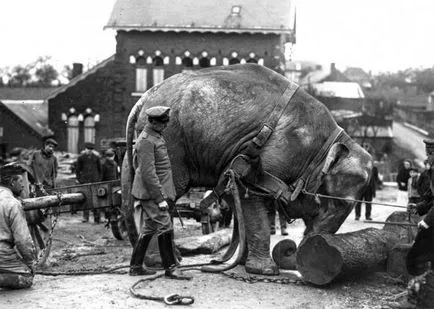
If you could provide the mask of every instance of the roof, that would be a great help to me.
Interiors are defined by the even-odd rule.
[[[335,82],[351,82],[349,78],[336,69],[336,68],[333,62],[328,68],[320,67],[320,69],[315,70],[308,73],[299,81],[300,86],[308,86],[313,84],[320,83],[328,81]]]
[[[49,95],[51,93],[57,89],[57,87],[51,87],[47,88],[41,87],[0,87],[0,100],[42,100],[46,99]]]
[[[358,83],[352,82],[325,82],[323,83],[313,84],[312,87],[316,95],[326,97],[335,97],[356,99],[365,98],[363,91]]]
[[[238,32],[261,33],[292,33],[295,18],[295,7],[294,0],[275,0],[271,1],[249,0],[226,1],[204,0],[185,0],[181,1],[165,0],[117,0],[115,4],[111,15],[105,28],[112,28],[118,30],[174,31],[201,32]],[[233,6],[241,6],[240,15],[231,14]]]
[[[90,69],[83,73],[71,79],[69,83],[57,88],[57,90],[51,93],[46,99],[49,100],[64,92],[69,88],[75,85],[80,81],[84,80],[87,77],[95,73],[97,70],[102,68],[112,61],[114,61],[115,55],[110,56],[110,57],[99,63]]]
[[[38,134],[42,137],[52,135],[53,133],[48,127],[48,103],[42,100],[36,101],[27,101],[5,100],[1,100],[0,105],[3,104],[6,108],[17,116],[32,129]]]
[[[342,73],[352,81],[357,82],[363,86],[364,87],[372,87],[371,81],[372,77],[366,72],[361,68],[355,67],[349,67]]]

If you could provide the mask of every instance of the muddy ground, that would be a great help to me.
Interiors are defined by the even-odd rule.
[[[139,286],[138,292],[156,296],[164,296],[171,293],[196,297],[192,308],[366,308],[380,308],[396,295],[404,290],[404,282],[385,273],[369,273],[354,277],[320,288],[308,285],[268,283],[249,283],[238,281],[221,274],[209,274],[194,270],[188,272],[195,277],[190,281],[177,281],[160,278]],[[144,308],[167,308],[162,303],[134,298],[129,291],[130,286],[141,278],[127,276],[125,268],[118,270],[119,274],[107,274],[70,276],[62,275],[58,276],[36,275],[33,287],[29,290],[15,291],[0,290],[0,308]],[[127,240],[117,241],[103,224],[81,223],[81,215],[62,214],[53,234],[53,244],[46,272],[101,270],[108,268],[127,265],[131,254],[132,248]],[[192,219],[184,220],[186,228],[182,229],[177,219],[175,219],[175,232],[177,237],[202,234],[200,224]],[[382,225],[367,224],[361,221],[355,221],[353,212],[340,229],[340,233],[371,227],[382,228]],[[300,242],[304,226],[301,220],[296,220],[289,228],[289,237]],[[373,206],[373,220],[384,220],[389,214],[398,209],[389,207]],[[396,188],[386,187],[377,193],[377,200],[395,202]],[[208,254],[184,258],[182,264],[189,264],[209,261],[213,257]],[[284,238],[279,232],[271,238],[273,244]],[[295,275],[287,270],[284,275]]]

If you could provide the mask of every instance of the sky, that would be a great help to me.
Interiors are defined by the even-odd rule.
[[[344,69],[349,66],[356,66],[372,72],[392,72],[409,68],[425,68],[434,66],[434,53],[432,33],[434,29],[434,0],[296,0],[297,10],[297,42],[293,49],[292,59],[314,61],[324,64],[334,62],[339,69]],[[102,29],[108,20],[115,0],[0,0],[0,67],[23,65],[33,62],[40,56],[51,56],[53,64],[58,68],[77,62],[82,62],[87,68],[115,53],[115,31]]]

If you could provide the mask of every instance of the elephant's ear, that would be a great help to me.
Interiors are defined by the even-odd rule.
[[[340,157],[345,156],[349,153],[349,149],[343,144],[339,143],[335,143],[330,149],[325,160],[325,163],[322,169],[322,173],[320,174],[328,174],[328,173],[333,166],[339,159]]]

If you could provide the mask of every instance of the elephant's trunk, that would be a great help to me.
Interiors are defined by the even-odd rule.
[[[200,271],[213,273],[218,272],[222,272],[233,268],[237,266],[240,262],[243,256],[247,246],[246,241],[246,231],[244,218],[243,213],[241,206],[241,202],[239,193],[234,173],[235,172],[231,171],[231,189],[233,197],[235,208],[235,215],[237,219],[238,224],[239,240],[239,244],[240,248],[237,255],[236,259],[232,263],[228,265],[218,266],[203,266]],[[230,250],[233,248],[233,244],[238,240],[233,237],[231,241],[232,241],[230,248],[221,261],[222,262],[229,260],[232,257],[228,255],[231,251],[232,253],[236,250]]]

